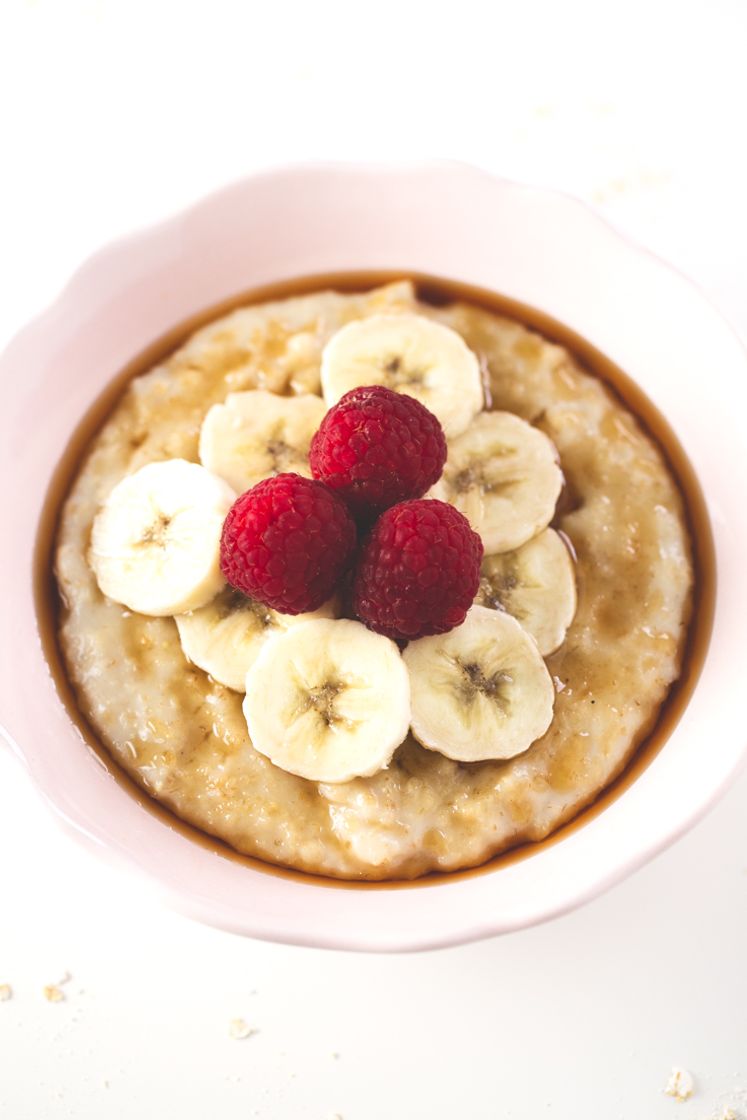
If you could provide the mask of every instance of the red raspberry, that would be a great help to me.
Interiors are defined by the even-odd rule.
[[[440,477],[447,455],[445,436],[438,419],[417,400],[382,386],[357,387],[347,393],[328,411],[311,443],[309,459],[313,475],[341,495],[356,514],[377,513],[398,502],[423,495]]]
[[[480,537],[471,528],[466,518],[452,506],[437,500],[424,499],[402,503],[389,509],[380,516],[361,549],[352,589],[353,612],[371,629],[395,639],[412,639],[445,632],[462,623],[478,589],[483,548]]]
[[[241,495],[230,509],[223,526],[220,553],[220,567],[228,582],[245,594],[283,613],[296,614],[317,609],[330,597],[353,555],[356,543],[355,524],[343,501],[319,482],[291,473],[284,473],[262,481]]]

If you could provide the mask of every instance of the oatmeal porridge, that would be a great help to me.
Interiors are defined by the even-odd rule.
[[[61,650],[80,708],[107,751],[148,793],[186,821],[246,854],[280,865],[345,879],[384,880],[475,866],[509,847],[545,837],[591,802],[619,774],[652,727],[682,665],[692,603],[693,563],[682,499],[662,453],[624,404],[567,351],[519,322],[468,302],[427,303],[404,280],[362,293],[323,291],[237,309],[196,332],[166,360],[132,381],[93,439],[62,508],[55,549]],[[297,478],[314,487],[308,450],[331,405],[355,387],[379,383],[421,400],[441,421],[448,451],[425,495],[410,503],[424,519],[444,502],[479,541],[467,620],[418,633],[406,647],[407,603],[382,606],[362,577],[320,589],[311,609],[276,608],[228,585],[205,551],[237,498],[270,478]],[[134,509],[131,489],[149,467],[207,512],[181,535],[167,573],[153,560],[133,599],[117,591],[126,575],[119,560],[121,511]],[[308,716],[328,736],[317,758],[274,742],[300,709],[289,684],[302,651],[312,674],[325,659],[334,667],[353,650],[378,682],[365,713],[366,734],[343,760],[334,742],[338,677],[320,678]],[[435,347],[430,381],[417,361],[391,357],[377,366],[367,356],[371,333],[389,355],[408,321],[415,332],[400,348]],[[378,525],[394,516],[395,504],[373,526],[358,524],[360,556],[386,540]],[[145,544],[174,529],[176,506],[160,516]],[[516,678],[496,665],[497,648],[515,656]],[[496,704],[512,730],[499,738],[493,731]],[[422,594],[423,609],[439,610],[438,596]]]

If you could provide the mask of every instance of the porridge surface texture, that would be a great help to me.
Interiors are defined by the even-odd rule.
[[[691,605],[692,565],[681,497],[658,448],[614,395],[563,349],[516,322],[461,302],[439,308],[419,303],[408,281],[361,294],[317,293],[235,311],[197,332],[172,357],[132,382],[94,439],[62,510],[55,561],[62,602],[60,636],[65,662],[82,710],[107,750],[141,786],[182,818],[243,852],[275,863],[342,878],[387,879],[476,865],[500,850],[547,835],[594,798],[619,773],[649,729],[680,669]],[[558,449],[567,486],[555,524],[569,538],[577,557],[578,610],[563,644],[546,662],[557,687],[553,722],[544,737],[510,761],[460,764],[422,748],[409,736],[385,771],[338,785],[309,782],[280,770],[251,747],[238,693],[221,686],[185,659],[173,619],[138,616],[102,596],[86,558],[93,518],[117,481],[148,462],[176,457],[197,461],[200,425],[208,408],[231,392],[258,387],[281,393],[318,393],[320,351],[333,332],[352,319],[388,310],[413,311],[439,319],[459,332],[487,369],[492,407],[512,411],[545,431]]]

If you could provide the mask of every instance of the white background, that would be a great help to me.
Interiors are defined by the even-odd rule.
[[[678,845],[614,891],[567,918],[498,940],[419,956],[357,956],[254,943],[195,925],[166,911],[136,883],[101,865],[59,832],[14,760],[0,751],[0,982],[13,984],[13,999],[0,1005],[0,1116],[15,1120],[159,1117],[284,1120],[504,1120],[707,1120],[728,1105],[747,1119],[747,776],[743,775],[712,814]],[[747,6],[742,0],[657,2],[391,3],[179,3],[96,0],[1,0],[0,16],[0,344],[51,298],[80,260],[104,242],[187,204],[208,190],[256,168],[294,159],[450,156],[580,195],[633,235],[692,275],[747,337],[747,165],[745,161]],[[681,1105],[661,1093],[673,1063],[693,1071],[697,1092]],[[64,1003],[47,1003],[41,989],[70,970]],[[240,1016],[259,1032],[241,1042],[228,1037],[229,1022]]]

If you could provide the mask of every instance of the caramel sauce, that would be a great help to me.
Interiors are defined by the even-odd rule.
[[[671,427],[642,391],[621,369],[582,337],[544,313],[505,296],[457,282],[418,274],[391,271],[314,275],[253,289],[212,306],[169,330],[138,355],[106,386],[76,427],[53,474],[40,516],[33,561],[33,584],[40,638],[60,700],[81,736],[100,764],[140,805],[166,825],[211,852],[265,873],[333,888],[386,890],[424,887],[497,870],[524,859],[556,843],[597,816],[628,789],[660,751],[681,718],[699,678],[710,640],[715,600],[716,567],[712,533],[702,491],[689,460]],[[402,279],[413,280],[419,299],[436,307],[460,300],[517,321],[567,349],[585,369],[598,377],[630,410],[661,451],[682,493],[692,550],[695,576],[692,612],[681,671],[646,736],[617,777],[585,807],[541,841],[522,843],[476,867],[454,872],[431,872],[419,879],[378,881],[344,880],[284,868],[238,852],[220,840],[186,823],[139,787],[106,750],[80,710],[66,671],[57,635],[60,599],[53,573],[53,558],[61,507],[88,450],[89,443],[131,380],[165,359],[201,327],[239,307],[329,289],[345,292],[363,291]],[[559,513],[573,506],[573,494],[561,494]]]

